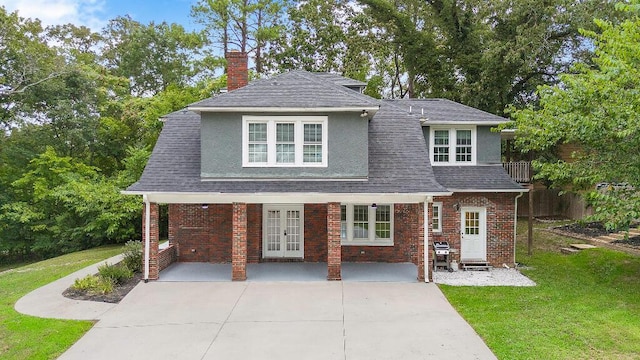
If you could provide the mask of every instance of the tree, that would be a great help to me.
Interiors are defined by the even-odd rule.
[[[571,161],[541,159],[535,163],[539,170],[539,177],[547,179],[555,186],[584,192],[596,212],[592,219],[605,222],[608,228],[628,227],[631,222],[640,218],[640,46],[640,0],[633,0],[626,4],[618,4],[617,8],[631,14],[630,18],[618,24],[602,20],[595,20],[601,32],[582,31],[595,42],[595,55],[592,64],[580,63],[573,66],[573,72],[560,75],[561,84],[556,86],[542,86],[537,93],[540,99],[539,107],[530,106],[522,110],[513,109],[511,114],[517,131],[517,146],[525,151],[546,151],[560,144],[572,143],[579,144],[581,150],[573,153]]]
[[[204,40],[198,33],[188,33],[181,25],[162,23],[158,24],[152,23],[144,25],[126,16],[112,19],[103,31],[103,57],[107,68],[116,76],[128,79],[130,83],[130,95],[142,96],[154,95],[164,90],[171,84],[185,86],[202,71],[207,59],[202,59],[198,54],[204,44]]]
[[[282,25],[284,17],[288,4],[288,0],[201,0],[192,7],[191,15],[205,27],[205,31],[210,41],[221,44],[223,55],[232,49],[253,55],[256,73],[260,74],[264,73],[264,57],[269,48],[271,42],[279,38],[284,29]]]

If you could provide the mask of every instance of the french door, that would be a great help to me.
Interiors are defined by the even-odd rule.
[[[304,258],[304,205],[270,205],[263,205],[263,258]]]

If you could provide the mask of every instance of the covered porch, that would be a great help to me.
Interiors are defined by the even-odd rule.
[[[327,263],[249,263],[247,267],[247,281],[263,282],[296,281],[326,281],[327,273]],[[416,282],[417,265],[410,263],[360,263],[346,262],[341,264],[342,281],[365,282]],[[231,281],[232,264],[192,263],[179,262],[173,264],[161,271],[158,281],[169,282],[226,282]]]
[[[199,196],[191,199],[183,194],[177,199],[156,195],[150,196],[145,194],[143,223],[144,245],[144,280],[196,279],[182,281],[303,281],[326,280],[369,281],[424,281],[429,279],[429,267],[423,266],[428,260],[428,226],[430,196],[411,194],[341,194],[337,195],[321,194],[300,198],[251,194],[251,202],[223,202],[223,195],[210,199]],[[158,203],[167,203],[169,207],[169,245],[164,249],[158,249]],[[350,233],[365,233],[373,243],[347,241],[347,228]],[[363,210],[370,223],[362,225],[352,218],[357,210]],[[377,221],[385,222],[389,241],[378,242],[383,229]],[[381,219],[381,209],[386,209],[386,219]],[[245,200],[240,196],[235,195],[232,200]],[[338,201],[320,202],[319,198]],[[294,203],[285,203],[293,199],[298,200]],[[348,221],[345,217],[348,211],[350,217]]]

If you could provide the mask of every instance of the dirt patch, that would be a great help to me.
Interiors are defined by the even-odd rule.
[[[130,280],[120,285],[115,286],[113,292],[108,294],[92,294],[70,288],[69,288],[63,292],[63,296],[76,300],[84,300],[111,303],[119,303],[142,279],[142,273],[136,273]]]
[[[559,230],[564,232],[576,234],[588,237],[597,237],[617,232],[618,231],[609,231],[600,223],[594,222],[582,224],[578,223],[574,223],[556,227],[553,229]]]
[[[631,237],[627,238],[629,239],[624,239],[613,241],[612,243],[630,246],[636,247],[640,247],[640,236],[635,236]]]

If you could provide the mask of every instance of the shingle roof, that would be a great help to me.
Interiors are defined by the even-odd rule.
[[[363,87],[367,85],[367,83],[353,79],[342,76],[338,74],[326,72],[313,72],[312,74],[324,80],[330,81],[337,85],[352,87],[356,86],[357,87]]]
[[[197,113],[180,111],[167,115],[164,127],[146,167],[139,181],[127,189],[128,191],[149,192],[213,192],[228,193],[311,192],[352,193],[429,193],[448,192],[436,180],[431,167],[425,159],[429,158],[423,136],[417,121],[393,106],[383,106],[369,123],[369,181],[224,181],[200,181],[200,117]]]
[[[420,118],[424,116],[427,120],[424,125],[448,123],[485,123],[488,125],[495,125],[509,121],[507,119],[494,115],[484,111],[477,109],[446,99],[397,99],[392,101],[398,106],[403,107],[405,111],[413,113],[415,117]]]
[[[297,108],[334,108],[357,107],[369,108],[379,106],[380,102],[377,100],[337,84],[330,80],[326,81],[320,76],[304,71],[299,70],[281,74],[269,79],[255,81],[246,86],[227,93],[212,97],[190,105],[189,109],[210,107],[215,108],[259,107],[278,108],[292,107]]]
[[[513,181],[501,165],[479,165],[477,166],[437,166],[433,167],[433,171],[438,182],[450,190],[492,190],[490,191],[500,190],[515,191],[519,190],[526,191],[521,185]]]

